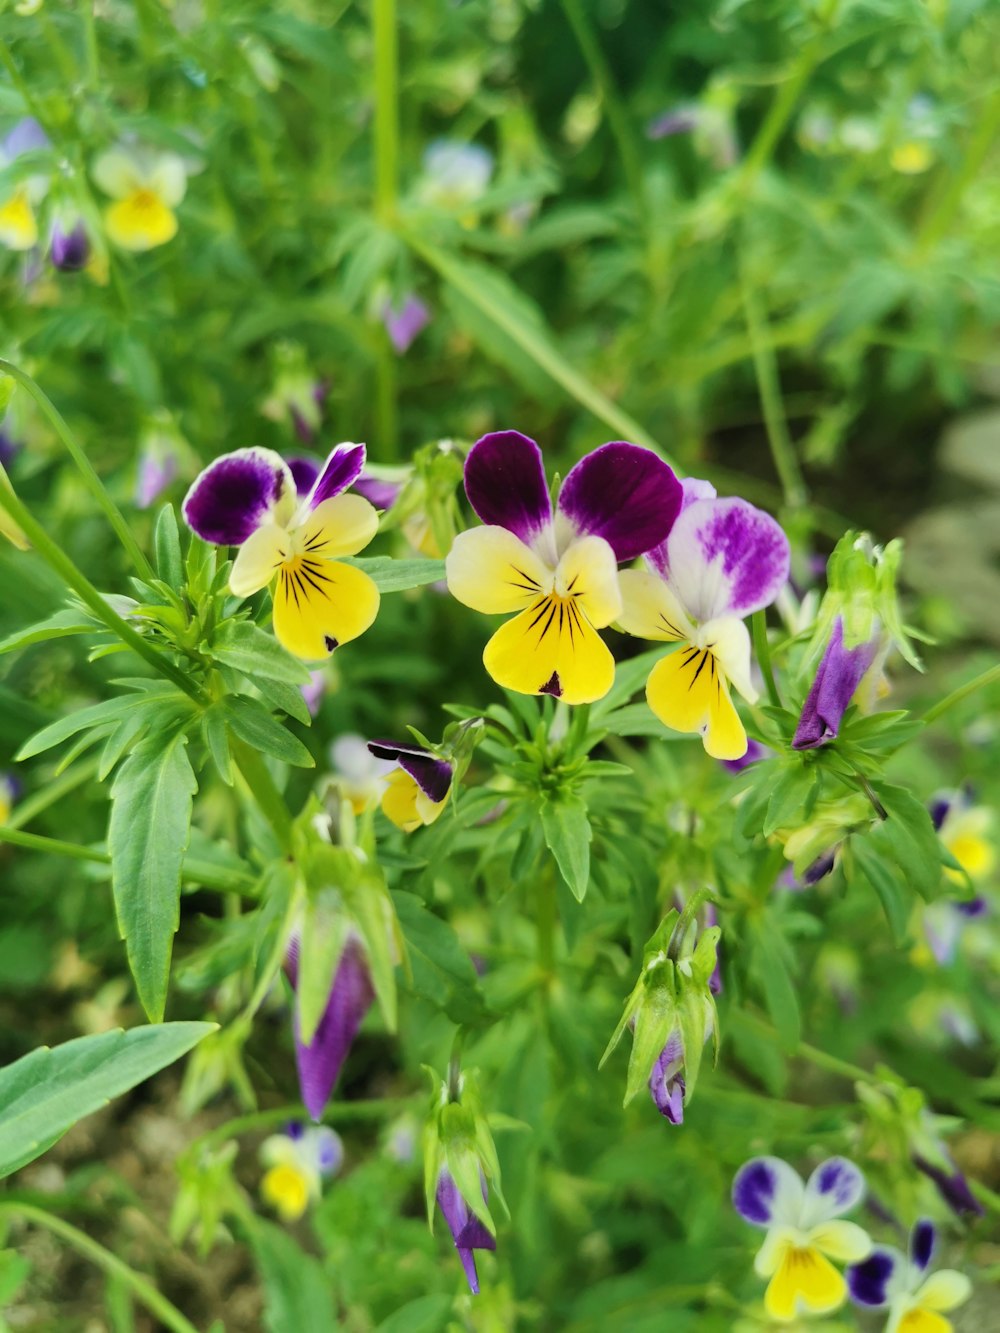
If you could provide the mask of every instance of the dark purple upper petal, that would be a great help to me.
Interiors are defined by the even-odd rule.
[[[397,763],[402,770],[410,775],[428,798],[435,802],[443,801],[447,796],[453,778],[453,765],[419,747],[397,744],[391,741],[373,740],[368,743],[368,749],[376,757]]]
[[[374,998],[374,991],[363,950],[356,937],[347,942],[338,963],[327,1005],[309,1045],[299,1040],[297,1016],[295,1022],[296,1061],[302,1100],[314,1121],[320,1120],[350,1047]],[[290,948],[285,967],[293,986],[297,984],[297,948]]]
[[[377,508],[383,510],[389,510],[395,502],[402,488],[400,483],[386,481],[362,474],[354,484],[353,489]]]
[[[298,496],[303,498],[308,496],[320,474],[320,459],[303,455],[298,455],[290,458],[285,459],[294,479]]]
[[[956,801],[954,796],[949,794],[934,797],[929,804],[929,811],[935,831],[939,831]]]
[[[247,448],[219,457],[204,470],[191,486],[183,503],[183,515],[188,525],[200,537],[211,544],[238,546],[245,542],[267,517],[269,511],[285,493],[292,483],[287,469],[279,456],[268,450]]]
[[[843,620],[838,616],[834,624],[828,644],[805,702],[792,743],[793,749],[815,748],[836,738],[844,714],[857,688],[876,656],[878,644],[874,639],[849,650],[843,646]]]
[[[832,1157],[818,1166],[807,1184],[807,1193],[821,1202],[823,1211],[833,1215],[847,1211],[859,1202],[864,1190],[864,1178],[858,1167],[852,1162],[842,1157]]]
[[[645,553],[664,541],[681,509],[683,498],[682,486],[671,469],[650,450],[623,442],[611,442],[596,449],[579,461],[568,473],[559,494],[558,507],[581,534],[595,535],[609,542],[618,561],[629,561]]]
[[[928,1268],[932,1258],[936,1241],[936,1230],[932,1221],[925,1219],[920,1219],[913,1227],[910,1238],[910,1258],[912,1263],[922,1271]]]
[[[896,1268],[896,1263],[893,1254],[883,1249],[876,1249],[862,1262],[848,1266],[845,1274],[851,1299],[860,1305],[878,1307],[884,1305],[887,1299],[887,1286]]]
[[[771,1206],[778,1187],[778,1178],[769,1160],[760,1158],[750,1161],[741,1168],[734,1179],[732,1191],[732,1199],[735,1208],[745,1220],[758,1225],[768,1225],[772,1216]]]
[[[551,520],[551,505],[540,449],[534,441],[517,431],[504,431],[487,434],[478,440],[467,455],[464,471],[465,488],[470,504],[483,523],[504,527],[528,544]]]
[[[331,451],[321,472],[308,496],[307,503],[309,510],[315,509],[320,503],[341,493],[356,482],[363,469],[366,457],[366,445],[354,443],[341,443]]]

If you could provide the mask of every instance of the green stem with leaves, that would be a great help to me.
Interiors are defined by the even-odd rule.
[[[924,723],[929,723],[935,720],[951,708],[980,689],[1000,681],[1000,665],[996,665],[981,673],[972,680],[954,690],[933,706],[924,714],[923,719]]]
[[[0,1219],[19,1219],[43,1228],[59,1238],[108,1275],[121,1282],[163,1327],[174,1333],[198,1333],[196,1327],[165,1297],[159,1292],[150,1280],[135,1271],[116,1255],[61,1218],[42,1209],[26,1203],[0,1203]]]
[[[244,742],[233,739],[232,745],[233,758],[249,793],[269,823],[283,852],[290,853],[292,846],[292,818],[284,799],[277,787],[262,755]]]
[[[372,31],[374,54],[374,81],[375,103],[374,126],[375,170],[375,210],[382,225],[393,226],[396,217],[398,182],[399,111],[398,104],[398,41],[396,0],[372,0]]]
[[[53,428],[83,477],[85,484],[99,507],[103,511],[138,573],[144,579],[154,578],[154,571],[133,534],[126,519],[111,498],[94,468],[73,435],[63,417],[32,378],[8,361],[0,358],[0,371],[10,376],[32,397]]]
[[[766,613],[762,610],[754,612],[751,620],[753,641],[755,654],[763,676],[770,703],[776,708],[782,705],[773,670],[766,624]]]

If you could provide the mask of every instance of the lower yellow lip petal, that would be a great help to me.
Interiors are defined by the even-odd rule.
[[[13,196],[0,207],[0,241],[9,248],[18,251],[30,249],[37,243],[38,237],[37,223],[26,190],[18,189]]]
[[[318,660],[328,657],[336,647],[357,637],[373,624],[380,605],[380,595],[372,579],[360,569],[342,563],[297,556],[281,565],[275,590],[273,624],[276,637],[288,651],[305,660]]]
[[[769,1283],[765,1296],[765,1308],[771,1317],[784,1321],[792,1320],[800,1307],[812,1313],[826,1313],[838,1308],[846,1298],[846,1283],[841,1273],[814,1248],[789,1245],[774,1276]]]
[[[684,644],[675,652],[657,663],[647,681],[647,700],[652,711],[666,726],[683,733],[701,733],[707,754],[718,759],[740,759],[747,751],[747,739],[745,731],[731,700],[728,683],[711,651]]]
[[[534,694],[547,693],[573,704],[596,701],[607,693],[614,680],[615,663],[611,653],[572,599],[551,595],[539,599],[526,610],[503,625],[489,641],[484,652],[484,665],[497,684],[519,693]]]
[[[121,248],[134,251],[145,251],[169,242],[177,234],[178,226],[176,215],[152,190],[138,189],[109,207],[104,214],[108,237]]]

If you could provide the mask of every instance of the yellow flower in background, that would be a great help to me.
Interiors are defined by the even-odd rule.
[[[930,168],[936,158],[933,149],[929,143],[919,140],[911,140],[897,145],[891,152],[890,163],[894,171],[904,174],[921,174]]]
[[[289,1125],[286,1132],[271,1136],[261,1145],[261,1160],[268,1168],[261,1181],[261,1195],[265,1202],[277,1212],[281,1220],[287,1223],[296,1221],[303,1216],[310,1202],[320,1199],[323,1179],[338,1173],[343,1161],[343,1144],[334,1130],[324,1126],[304,1126],[294,1123]]]
[[[936,796],[930,804],[930,813],[943,845],[971,880],[978,881],[987,878],[995,869],[997,862],[996,846],[991,835],[993,819],[991,810],[986,807],[973,805],[965,791],[943,793]],[[947,866],[946,873],[954,882],[963,882],[963,874]]]
[[[118,247],[132,251],[145,251],[169,242],[177,234],[178,222],[174,211],[185,195],[187,173],[183,160],[176,153],[145,148],[117,147],[102,153],[93,164],[92,175],[101,190],[116,201],[106,209],[104,217],[108,236]]]
[[[0,243],[15,251],[29,250],[37,244],[39,233],[34,207],[47,193],[49,182],[45,174],[34,174],[15,181],[6,198],[0,198]],[[49,148],[49,140],[35,118],[28,117],[20,120],[0,144],[0,170],[8,167],[24,154]]]

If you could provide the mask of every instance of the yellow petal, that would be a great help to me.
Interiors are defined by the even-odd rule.
[[[94,179],[102,191],[113,198],[121,199],[139,189],[143,185],[134,157],[123,149],[113,148],[101,153],[94,162],[92,172]]]
[[[305,1212],[309,1199],[309,1183],[303,1172],[292,1165],[287,1163],[275,1166],[266,1172],[261,1183],[261,1192],[263,1199],[275,1209],[284,1221],[291,1222],[300,1218]]]
[[[447,803],[447,798],[440,802],[434,802],[423,792],[413,777],[400,769],[395,769],[386,780],[388,785],[382,797],[381,808],[388,818],[403,831],[408,833],[423,825],[429,825],[436,821]]]
[[[942,1312],[950,1311],[968,1300],[972,1289],[970,1280],[963,1274],[953,1269],[943,1269],[929,1276],[916,1293],[915,1299],[927,1310]]]
[[[846,1286],[843,1275],[815,1249],[789,1246],[776,1273],[769,1283],[765,1296],[765,1307],[770,1317],[783,1321],[793,1320],[799,1307],[811,1313],[827,1313],[839,1307],[846,1297]]]
[[[360,495],[340,494],[319,504],[297,527],[295,533],[297,549],[310,558],[329,559],[357,553],[370,543],[378,528],[378,515],[371,503]]]
[[[109,238],[121,248],[134,251],[144,251],[169,242],[176,234],[178,227],[176,215],[152,190],[141,188],[134,191],[108,208],[104,216]]]
[[[982,878],[990,874],[996,862],[996,852],[991,843],[977,834],[969,832],[962,832],[945,839],[945,845],[966,873],[973,879]],[[951,870],[951,878],[961,881],[961,876]]]
[[[597,536],[587,536],[573,542],[563,555],[556,571],[555,590],[562,596],[576,600],[580,611],[595,628],[605,627],[618,618],[622,609],[622,601],[618,578],[617,562],[609,542]]]
[[[38,237],[37,222],[26,190],[22,188],[15,191],[14,195],[0,207],[0,241],[10,249],[20,251],[29,249],[37,243]]]
[[[486,525],[458,534],[446,559],[446,577],[450,592],[459,601],[475,610],[488,614],[502,614],[521,610],[528,604],[551,591],[553,584],[553,573],[535,553],[514,534],[499,526]]]
[[[954,1326],[951,1321],[938,1314],[925,1309],[918,1308],[905,1313],[896,1325],[895,1333],[953,1333]]]
[[[914,140],[900,144],[892,150],[890,161],[892,168],[898,172],[905,174],[919,174],[924,172],[932,165],[934,158],[933,150],[925,141]]]
[[[623,608],[618,620],[622,630],[648,640],[673,641],[690,639],[694,632],[694,627],[679,601],[662,578],[646,570],[625,570],[619,576]]]
[[[681,648],[659,662],[649,676],[646,693],[650,708],[665,725],[683,733],[701,732],[706,753],[717,759],[739,759],[747,752],[746,733],[730,698],[728,684],[712,652],[685,644]]]
[[[816,1226],[809,1234],[810,1244],[828,1257],[843,1262],[857,1262],[865,1258],[872,1251],[872,1240],[866,1231],[857,1224],[842,1220],[833,1220]]]
[[[282,563],[290,555],[290,540],[287,532],[281,526],[271,523],[265,523],[253,533],[239,549],[230,576],[230,590],[236,597],[248,597],[269,584]]]
[[[298,556],[280,565],[274,596],[273,626],[276,637],[288,651],[305,660],[317,660],[328,656],[336,647],[357,637],[371,625],[377,614],[380,602],[379,590],[369,576],[357,568],[340,563]]]
[[[574,704],[594,701],[604,696],[613,684],[615,664],[611,653],[573,601],[551,595],[538,599],[526,610],[502,626],[486,645],[483,658],[486,669],[499,685],[519,693],[532,694],[548,693]]]

